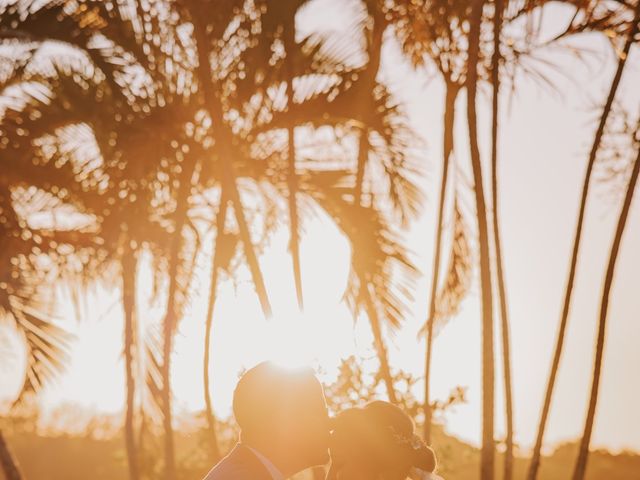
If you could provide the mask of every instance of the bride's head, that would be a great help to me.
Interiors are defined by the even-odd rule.
[[[405,480],[413,467],[428,472],[434,471],[436,463],[434,452],[414,434],[414,426],[411,418],[399,408],[387,402],[375,401],[361,408],[351,408],[340,413],[334,420],[331,444],[332,465],[329,477],[339,480]]]

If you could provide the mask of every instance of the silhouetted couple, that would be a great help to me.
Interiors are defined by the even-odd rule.
[[[283,480],[309,467],[330,463],[327,480],[404,480],[408,477],[424,479],[430,478],[436,463],[434,453],[414,433],[414,426],[410,417],[390,403],[379,401],[369,403],[363,407],[344,410],[333,419],[329,418],[322,386],[311,369],[286,370],[266,361],[249,370],[241,377],[234,392],[233,411],[241,430],[240,443],[208,473],[204,480]]]

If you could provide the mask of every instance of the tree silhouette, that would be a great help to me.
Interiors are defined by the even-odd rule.
[[[536,480],[541,458],[540,454],[550,408],[554,388],[563,348],[577,266],[578,255],[580,247],[585,212],[593,168],[605,128],[625,66],[627,58],[637,30],[640,17],[640,1],[635,8],[634,18],[629,27],[629,32],[621,54],[598,125],[589,155],[582,191],[580,204],[570,263],[569,273],[564,297],[562,310],[554,353],[542,409],[530,466],[527,475],[527,480]],[[581,31],[587,28],[586,26],[574,27],[570,25],[566,31]],[[587,19],[587,25],[594,23]],[[604,18],[610,19],[612,17],[608,15]]]

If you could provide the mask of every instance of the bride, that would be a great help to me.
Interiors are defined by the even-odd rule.
[[[350,408],[340,413],[333,421],[333,429],[331,439],[331,464],[326,480],[404,480],[409,477],[416,480],[443,479],[433,474],[436,467],[436,459],[432,450],[415,434],[412,419],[399,408],[387,402],[374,401],[361,408]]]

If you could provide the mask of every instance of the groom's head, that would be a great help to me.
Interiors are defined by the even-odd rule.
[[[234,392],[233,407],[235,418],[240,427],[242,441],[266,454],[278,457],[279,461],[288,463],[287,468],[297,471],[314,465],[325,464],[328,460],[329,420],[322,387],[310,368],[300,369],[289,369],[278,366],[270,362],[264,362],[247,371],[240,379]]]

